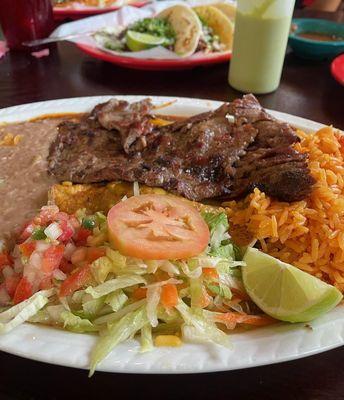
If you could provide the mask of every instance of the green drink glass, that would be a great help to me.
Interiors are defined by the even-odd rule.
[[[238,0],[234,36],[233,53],[230,65],[229,76],[229,82],[232,87],[242,92],[247,93],[263,94],[275,91],[279,86],[288,39],[292,16],[295,0]]]

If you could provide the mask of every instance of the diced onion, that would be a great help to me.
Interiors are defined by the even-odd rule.
[[[5,306],[9,304],[11,300],[10,297],[5,288],[0,286],[0,305]]]
[[[6,279],[11,276],[14,275],[14,271],[12,267],[8,266],[4,266],[6,267],[3,267],[2,272],[3,275],[5,279]]]
[[[70,260],[72,255],[75,251],[76,250],[76,246],[72,243],[68,243],[65,247],[64,254],[64,258],[68,260]]]
[[[66,274],[62,271],[58,269],[55,269],[53,273],[53,277],[58,280],[65,280],[66,278]]]
[[[36,242],[36,250],[39,252],[43,252],[49,248],[50,246],[50,244],[45,242],[41,240],[37,241]]]
[[[16,258],[15,260],[14,258],[14,264],[13,268],[16,273],[22,273],[23,271],[23,266],[22,262],[20,258]]]
[[[140,195],[140,191],[139,184],[137,181],[134,181],[133,186],[133,194],[134,196],[138,196]]]
[[[173,278],[170,278],[170,279],[153,283],[145,286],[144,287],[148,289],[151,288],[161,287],[168,284],[182,284],[183,282],[184,281]]]
[[[44,232],[48,238],[52,240],[56,240],[63,232],[59,226],[56,222],[52,222],[44,231]]]

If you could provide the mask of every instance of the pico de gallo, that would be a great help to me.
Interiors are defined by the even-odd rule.
[[[55,206],[46,206],[24,227],[12,252],[3,251],[0,255],[0,305],[4,310],[0,315],[0,332],[7,332],[25,321],[50,325],[76,332],[102,332],[92,354],[90,370],[92,374],[97,365],[119,342],[140,334],[142,351],[152,350],[154,346],[168,345],[177,347],[183,341],[209,341],[228,346],[228,331],[240,326],[260,326],[272,323],[273,319],[263,314],[251,301],[245,291],[241,278],[242,252],[232,241],[228,233],[228,222],[226,214],[209,212],[200,213],[186,202],[169,195],[137,195],[124,200],[112,207],[107,216],[100,212],[89,215],[82,209],[71,215],[61,211]]]

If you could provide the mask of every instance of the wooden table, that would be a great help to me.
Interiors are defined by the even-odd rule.
[[[252,399],[335,400],[344,398],[344,347],[297,361],[245,370],[212,374],[178,376],[130,375],[98,373],[90,380],[85,371],[48,365],[20,358],[0,352],[0,400],[53,399],[82,399],[95,398],[138,399],[228,399]],[[123,69],[90,58],[84,55],[71,44],[61,44],[52,48],[50,56],[38,60],[22,53],[10,54],[0,61],[0,108],[30,102],[68,97],[113,94],[134,94],[196,97],[220,100],[231,100],[240,95],[227,84],[228,65],[221,65],[180,72],[147,72]],[[266,107],[344,128],[344,89],[330,75],[329,62],[316,63],[300,60],[291,53],[287,55],[281,85],[275,93],[258,97],[262,104]],[[331,15],[332,19],[342,20],[342,14]]]

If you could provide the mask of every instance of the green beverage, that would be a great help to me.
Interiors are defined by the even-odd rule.
[[[276,90],[279,85],[288,38],[294,4],[295,0],[262,0],[258,1],[246,0],[239,0],[235,23],[233,54],[230,66],[229,78],[229,82],[232,87],[242,92],[250,92],[258,94],[268,93]]]

